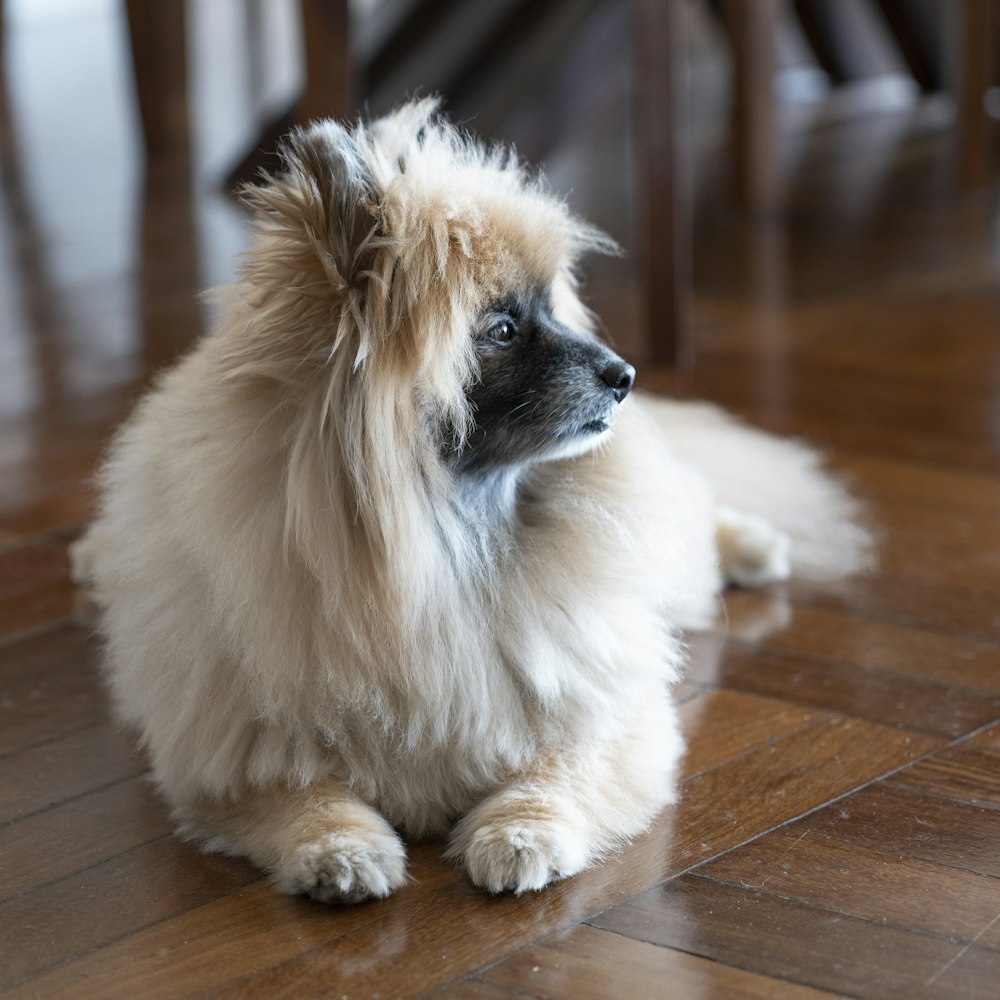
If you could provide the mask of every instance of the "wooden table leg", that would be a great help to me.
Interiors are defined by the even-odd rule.
[[[224,182],[226,188],[237,189],[248,181],[254,181],[262,170],[271,173],[281,168],[275,151],[281,138],[293,127],[320,118],[334,117],[342,120],[352,117],[356,113],[358,85],[350,42],[349,0],[300,0],[300,8],[305,82],[302,93],[286,108],[265,123],[250,147],[233,168]]]
[[[997,0],[961,0],[959,7],[960,23],[956,104],[958,144],[958,183],[961,190],[973,190],[988,184],[992,177],[995,165],[997,131],[996,124],[985,112],[983,101],[987,89],[996,83],[997,60],[996,49]]]
[[[147,153],[152,158],[174,155],[186,155],[189,147],[189,125],[187,91],[186,26],[186,0],[126,0],[125,4],[130,40],[137,100]]]
[[[734,59],[734,87],[738,192],[742,204],[752,212],[764,214],[777,207],[779,190],[775,155],[777,135],[773,86],[776,69],[776,28],[785,0],[725,0],[725,13],[731,29]]]
[[[305,84],[296,112],[296,117],[303,122],[318,118],[330,117],[345,119],[355,113],[355,83],[352,56],[350,47],[349,12],[347,0],[300,0],[302,34],[304,50]]]
[[[683,41],[684,12],[682,4],[657,0],[633,0],[634,53],[633,100],[635,158],[637,170],[635,229],[648,360],[684,366],[693,360],[693,346],[690,341],[688,315],[690,294],[691,240],[689,208],[682,158],[678,155],[682,132],[683,87],[676,84],[682,80],[685,52]]]

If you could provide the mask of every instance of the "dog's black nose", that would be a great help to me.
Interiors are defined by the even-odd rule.
[[[601,372],[601,378],[604,383],[611,388],[616,401],[620,403],[627,395],[633,386],[635,375],[634,367],[617,358],[607,364]]]

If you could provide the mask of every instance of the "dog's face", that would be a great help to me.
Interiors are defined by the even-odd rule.
[[[478,376],[466,392],[473,411],[474,428],[454,457],[456,468],[469,472],[486,472],[505,467],[576,455],[593,447],[608,434],[613,412],[632,387],[635,370],[606,347],[569,329],[555,318],[551,289],[538,289],[528,294],[512,294],[488,307],[472,331],[478,363]]]
[[[243,275],[268,322],[250,324],[231,363],[286,382],[301,398],[318,400],[323,412],[307,411],[307,427],[329,428],[342,463],[363,496],[391,496],[415,462],[427,477],[432,455],[457,475],[473,477],[583,453],[606,438],[615,409],[631,389],[635,370],[593,337],[590,315],[577,298],[573,274],[576,261],[586,251],[615,252],[613,241],[575,217],[506,152],[481,146],[438,118],[434,101],[408,104],[392,115],[348,130],[328,121],[293,134],[286,151],[289,172],[256,190],[251,199],[260,214],[257,238]]]

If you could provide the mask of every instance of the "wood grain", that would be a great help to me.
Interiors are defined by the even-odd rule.
[[[819,710],[834,711],[935,735],[956,737],[977,729],[1000,715],[1000,694],[977,692],[934,681],[903,678],[829,659],[746,647],[730,642],[721,650],[716,639],[691,643],[695,651],[686,674],[691,680],[748,693],[787,700]]]
[[[11,895],[40,887],[169,834],[172,828],[163,805],[145,776],[129,778],[0,828],[0,901]]]
[[[820,714],[784,703],[727,691],[720,691],[701,695],[682,704],[680,713],[682,726],[687,742],[687,751],[681,770],[682,778],[688,778],[761,745],[768,744],[817,720]]]
[[[18,587],[0,596],[0,641],[17,635],[71,620],[73,616],[77,589],[67,577],[33,581]]]
[[[761,976],[676,950],[652,945],[584,925],[521,952],[480,975],[485,982],[500,985],[515,993],[554,1000],[597,1000],[613,996],[632,997],[662,996],[667,984],[672,995],[679,997],[715,996],[744,1000],[817,1000],[830,994],[794,984]]]
[[[1000,750],[969,746],[946,750],[894,776],[894,782],[960,801],[989,807],[1000,810]]]
[[[680,869],[732,847],[817,806],[814,782],[827,789],[832,797],[859,786],[934,748],[937,744],[933,738],[877,727],[859,720],[833,717],[799,729],[781,740],[746,753],[724,765],[705,771],[683,786],[681,801],[674,814],[675,834],[673,840],[674,864]]]
[[[1000,726],[992,726],[984,730],[968,740],[965,745],[970,746],[979,746],[989,748],[995,750],[1000,750]]]
[[[94,643],[79,629],[67,625],[3,647],[0,663],[0,755],[106,719],[108,713],[107,698],[98,676]]]
[[[975,939],[981,947],[1000,947],[1000,925],[988,926],[1000,908],[1000,880],[963,870],[902,856],[890,851],[872,849],[860,850],[856,844],[816,832],[807,818],[769,834],[698,869],[698,873],[741,887],[762,889],[779,896],[821,906],[883,924],[922,931],[967,943]],[[850,796],[842,806],[850,808]]]
[[[509,1000],[512,994],[508,989],[490,985],[481,981],[470,979],[464,979],[434,994],[435,997],[445,998],[445,1000]],[[532,996],[522,991],[517,995]]]
[[[922,509],[939,514],[966,514],[973,511],[988,515],[1000,504],[1000,483],[995,477],[942,467],[910,462],[887,456],[874,456],[857,453],[842,453],[841,458],[857,482],[861,483],[867,496],[885,506],[901,501],[910,504],[919,504]],[[978,352],[962,346],[967,353],[971,375],[984,375],[977,362]],[[984,320],[995,311],[995,303],[991,302]],[[934,528],[947,522],[940,516]]]
[[[749,419],[776,432],[802,436],[836,449],[849,449],[877,455],[887,453],[915,461],[995,473],[999,461],[988,429],[991,403],[988,394],[967,393],[957,398],[940,397],[908,382],[899,382],[890,398],[884,393],[884,378],[880,373],[820,366],[806,362],[787,368],[785,393],[781,398],[761,396],[755,380],[748,377],[747,361],[739,356],[719,355],[685,375],[664,377],[651,372],[644,381],[645,387],[700,398],[720,399]]]
[[[326,942],[338,942],[349,932],[389,916],[398,925],[412,907],[441,887],[442,877],[453,882],[458,874],[451,868],[429,873],[418,855],[411,870],[416,880],[413,886],[403,889],[393,903],[370,903],[353,907],[329,907],[300,898],[282,896],[261,879],[227,894],[221,880],[205,880],[200,905],[188,907],[182,914],[141,930],[77,962],[31,980],[10,992],[10,996],[34,996],[52,989],[67,996],[89,997],[116,992],[153,997],[183,997],[217,989],[234,980],[237,996],[250,986],[245,978]],[[242,863],[234,862],[236,883],[253,878]],[[202,869],[213,860],[194,857],[193,865]],[[398,953],[381,956],[388,963],[398,960]]]
[[[156,924],[176,914],[186,912],[261,877],[248,863],[215,855],[193,854],[188,846],[171,837],[161,837],[132,850],[40,888],[0,903],[0,920],[6,929],[0,947],[0,968],[10,983]],[[114,905],[96,908],[89,903],[95,898],[114,899]]]
[[[876,582],[865,580],[854,581],[849,587],[836,586],[822,589],[814,585],[794,582],[786,589],[793,602],[809,607],[846,611],[910,627],[935,630],[980,641],[1000,642],[1000,622],[996,613],[996,597],[975,588],[952,584],[928,582],[883,574]]]
[[[753,592],[733,589],[725,594],[725,618],[718,622],[713,634],[762,648],[822,659],[850,663],[860,667],[905,677],[940,680],[942,664],[946,663],[951,684],[993,691],[1000,689],[1000,649],[994,644],[969,638],[862,617],[863,611],[831,610],[784,605],[782,614],[776,617],[774,599]]]
[[[26,582],[52,578],[64,578],[68,575],[69,567],[65,547],[51,541],[41,540],[18,545],[9,543],[5,547],[0,540],[0,596],[24,586]]]
[[[816,831],[840,837],[854,843],[1000,878],[1000,854],[997,850],[997,815],[995,811],[927,794],[891,781],[882,781],[862,789],[843,799],[816,812],[810,817],[809,826]]]
[[[8,755],[0,759],[0,822],[25,817],[116,781],[142,773],[146,768],[146,762],[136,753],[133,737],[120,732],[113,723],[101,723],[76,730],[54,739]]]
[[[977,946],[968,947],[958,962],[948,965],[965,945],[943,938],[901,929],[850,916],[833,909],[809,906],[765,892],[719,883],[705,876],[687,875],[650,891],[592,921],[596,926],[630,937],[678,949],[758,973],[872,1000],[893,1000],[901,996],[954,997],[978,983],[994,982],[1000,973],[1000,952]]]

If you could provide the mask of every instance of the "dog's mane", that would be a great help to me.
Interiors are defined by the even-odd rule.
[[[285,428],[287,453],[285,548],[328,585],[350,565],[364,592],[396,596],[380,606],[396,606],[438,583],[439,570],[489,579],[491,552],[501,550],[487,537],[498,523],[489,519],[490,504],[467,506],[440,454],[442,427],[460,447],[472,421],[465,389],[478,374],[469,325],[489,302],[514,287],[542,284],[553,288],[564,319],[586,333],[592,320],[576,294],[575,263],[584,250],[615,250],[611,239],[578,219],[507,148],[483,145],[439,116],[434,98],[408,104],[390,117],[349,129],[325,121],[294,132],[282,150],[286,171],[246,190],[245,199],[255,213],[254,233],[223,328],[219,354],[227,393],[252,395],[271,394],[273,415]],[[427,556],[435,550],[442,567]]]

